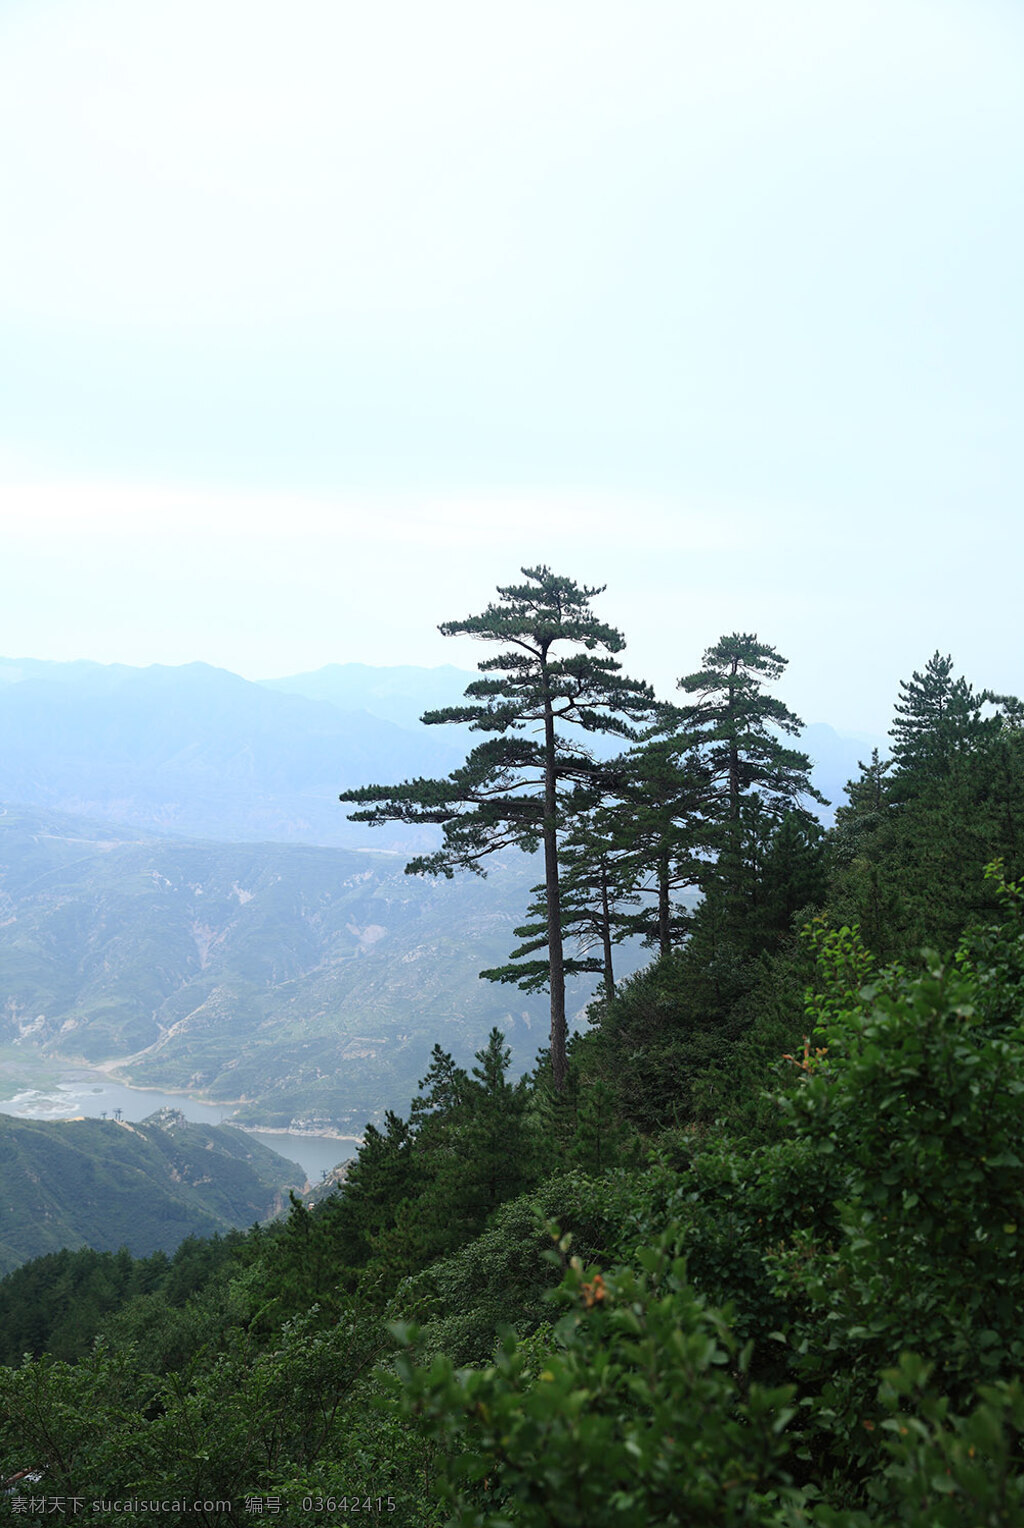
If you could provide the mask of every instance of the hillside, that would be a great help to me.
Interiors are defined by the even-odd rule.
[[[7,1272],[24,1261],[61,1248],[87,1246],[103,1252],[125,1247],[137,1257],[159,1250],[173,1251],[185,1237],[247,1227],[279,1211],[290,1187],[301,1188],[306,1178],[302,1170],[238,1129],[191,1124],[174,1110],[161,1110],[140,1124],[84,1119],[52,1123],[19,1120],[0,1114],[0,1272]]]
[[[91,1063],[118,1061],[128,1081],[246,1102],[242,1119],[285,1127],[294,1119],[361,1128],[366,1119],[410,1096],[438,1038],[460,1058],[469,1059],[492,1023],[505,1029],[521,1066],[527,1066],[547,1033],[546,999],[479,981],[478,969],[504,959],[538,873],[532,862],[515,853],[487,877],[437,882],[404,876],[401,858],[310,846],[222,844],[154,837],[59,814],[7,806],[0,816],[0,1040]]]
[[[0,1326],[10,1330],[0,1374],[0,1484],[37,1471],[50,1491],[94,1497],[171,1494],[186,1477],[206,1499],[233,1504],[302,1489],[340,1503],[358,1465],[398,1524],[582,1522],[605,1526],[747,1522],[760,1528],[925,1528],[1024,1523],[1020,1377],[1024,1171],[1019,1148],[1024,974],[1024,734],[1019,700],[973,691],[938,653],[901,693],[895,764],[869,763],[829,832],[789,811],[767,825],[752,791],[734,817],[727,797],[709,795],[705,823],[674,826],[680,847],[722,821],[733,823],[684,935],[594,1010],[594,1023],[571,1048],[562,1089],[550,1064],[517,1081],[497,1029],[465,1069],[438,1043],[409,1106],[368,1128],[338,1192],[310,1194],[270,1227],[181,1249],[171,1264],[79,1250],[33,1261],[0,1283]],[[18,888],[27,899],[74,871],[84,843],[35,829],[51,868]],[[758,784],[787,758],[758,731],[742,736],[739,757]],[[452,918],[451,943],[475,944],[479,929]],[[370,880],[386,916],[397,889]],[[386,932],[343,969],[357,970],[389,936]],[[680,792],[693,763],[675,763]]]

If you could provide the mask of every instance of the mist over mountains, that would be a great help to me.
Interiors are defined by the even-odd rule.
[[[458,702],[475,674],[448,666],[433,669],[336,664],[312,672],[255,683],[204,663],[149,667],[0,659],[0,799],[130,825],[152,833],[246,842],[272,841],[412,853],[425,846],[425,833],[393,824],[374,830],[349,822],[337,801],[339,791],[363,784],[393,782],[421,775],[444,775],[461,762],[476,736],[463,726],[424,727],[418,720],[423,711]],[[815,762],[814,783],[833,804],[872,744],[819,723],[806,727],[801,744]]]
[[[450,665],[426,669],[410,666],[376,667],[358,663],[327,665],[315,671],[261,682],[267,688],[335,706],[346,712],[361,711],[404,728],[420,731],[420,716],[428,709],[438,709],[462,702],[466,685],[479,675]],[[453,738],[468,735],[468,726],[445,726],[441,731]],[[427,729],[436,734],[438,728]]]
[[[405,725],[360,708],[358,681],[347,686],[332,683],[331,670],[266,687],[200,662],[174,668],[0,660],[0,799],[128,824],[150,832],[242,841],[274,841],[409,851],[424,838],[401,828],[378,834],[348,821],[337,800],[340,789],[419,774],[445,774],[464,757],[463,745],[443,728],[425,729],[390,696],[382,708],[410,717]],[[460,675],[440,691],[457,699],[465,682]],[[336,700],[300,692],[305,678],[310,690],[333,691]]]

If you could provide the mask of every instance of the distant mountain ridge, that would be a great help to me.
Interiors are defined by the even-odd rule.
[[[337,799],[340,791],[354,785],[426,773],[444,774],[464,757],[463,745],[440,729],[408,728],[360,709],[343,710],[333,703],[260,685],[204,664],[140,669],[84,663],[45,665],[24,660],[0,660],[0,799],[129,824],[154,833],[244,841],[284,841],[411,851],[429,841],[424,834],[398,828],[380,835],[348,821]]]
[[[0,1114],[0,1275],[34,1257],[66,1247],[88,1246],[100,1251],[115,1251],[124,1246],[137,1257],[159,1250],[171,1252],[189,1235],[207,1236],[233,1228],[242,1229],[276,1214],[287,1202],[288,1188],[302,1189],[306,1174],[251,1136],[230,1127],[192,1124],[175,1110],[161,1110],[141,1123],[81,1119],[52,1123],[19,1120]]]
[[[465,726],[424,727],[418,719],[425,711],[457,703],[476,673],[447,666],[432,668],[332,664],[312,672],[254,683],[207,664],[143,668],[87,662],[54,663],[28,659],[0,659],[0,800],[127,824],[155,834],[247,842],[267,841],[370,848],[411,855],[437,840],[429,830],[390,825],[378,830],[349,822],[337,799],[341,789],[449,773],[479,738]],[[800,742],[815,763],[815,784],[834,805],[872,743],[818,722],[806,728]]]
[[[423,712],[457,704],[463,700],[466,685],[480,676],[475,672],[462,670],[450,665],[428,668],[405,666],[376,667],[358,663],[340,664],[334,663],[310,672],[259,682],[265,687],[333,705],[344,711],[363,711],[407,729],[418,730]]]

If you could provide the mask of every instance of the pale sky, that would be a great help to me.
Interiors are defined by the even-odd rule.
[[[978,685],[1024,692],[1020,583],[1024,533],[1024,11],[1017,0],[410,0],[0,0],[0,654],[132,663],[206,661],[263,678],[345,661],[474,665],[479,648],[438,636],[437,623],[480,610],[525,562],[608,587],[596,610],[629,638],[626,667],[667,694],[723,631],[755,631],[791,659],[783,695],[807,720],[884,733],[898,683],[939,647]]]

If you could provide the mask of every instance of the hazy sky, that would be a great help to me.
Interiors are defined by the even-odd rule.
[[[1024,692],[1020,585],[1024,530],[1024,12],[1018,0],[429,0],[174,0],[0,0],[0,653],[136,663],[206,660],[258,678],[345,661],[474,664],[478,648],[437,635],[437,622],[476,611],[526,563],[545,562],[579,580],[609,586],[597,610],[628,635],[627,667],[667,692],[723,631],[755,630],[791,659],[784,695],[807,719],[884,732],[897,683],[940,647],[978,684]]]

